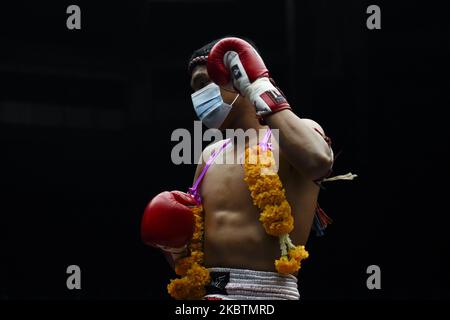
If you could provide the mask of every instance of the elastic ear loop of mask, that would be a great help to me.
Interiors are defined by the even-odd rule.
[[[235,103],[238,98],[240,94],[238,93],[235,98],[230,105],[231,106],[233,106],[234,102]]]
[[[234,106],[233,105],[236,101],[238,98],[240,94],[239,92],[232,90],[230,90],[221,86],[220,87],[220,88],[228,92],[235,93],[237,93],[237,95],[233,101],[230,105],[230,106]]]

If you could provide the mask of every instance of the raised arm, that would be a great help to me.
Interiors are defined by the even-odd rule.
[[[254,105],[257,116],[264,119],[271,128],[279,129],[280,137],[280,147],[287,159],[294,168],[305,176],[313,180],[319,179],[328,173],[332,166],[333,158],[331,149],[325,138],[322,128],[312,120],[304,120],[295,115],[283,94],[274,84],[261,57],[251,45],[242,39],[232,37],[223,39],[212,48],[208,58],[207,67],[210,78],[217,84],[221,86],[226,86],[231,84]]]

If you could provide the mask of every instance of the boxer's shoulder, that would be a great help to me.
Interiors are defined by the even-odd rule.
[[[214,150],[219,150],[221,146],[225,143],[225,139],[221,140],[219,140],[211,143],[205,147],[201,154],[200,158],[197,162],[197,166],[196,171],[194,177],[194,182],[200,174],[204,167],[206,162],[207,162]]]
[[[214,151],[218,152],[221,147],[225,144],[227,140],[225,139],[221,140],[219,140],[211,143],[205,147],[202,153],[204,163],[205,162],[211,157],[211,155]]]

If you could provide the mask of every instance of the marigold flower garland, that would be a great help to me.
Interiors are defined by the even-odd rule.
[[[247,148],[245,152],[244,179],[247,183],[254,203],[261,211],[259,220],[268,234],[279,238],[281,257],[274,262],[277,272],[281,274],[290,274],[300,270],[301,261],[309,256],[304,246],[295,246],[288,235],[294,229],[294,220],[291,213],[291,208],[286,198],[282,183],[276,171],[276,164],[271,150],[258,145],[251,148]],[[200,299],[206,294],[205,287],[210,281],[209,271],[203,266],[204,260],[204,255],[202,251],[203,231],[203,209],[202,204],[192,208],[195,219],[195,227],[192,239],[189,245],[190,256],[180,259],[176,262],[175,273],[183,277],[171,280],[167,287],[170,295],[176,299]]]
[[[291,213],[291,208],[286,198],[282,183],[276,171],[276,163],[270,148],[263,148],[259,145],[246,149],[244,169],[245,173],[244,179],[247,183],[254,203],[261,211],[259,219],[263,226],[266,232],[270,235],[279,237],[281,255],[280,259],[275,260],[275,267],[278,273],[285,274],[290,274],[299,270],[301,266],[301,261],[309,256],[304,246],[295,246],[290,239],[289,234],[294,228],[294,220]]]
[[[210,275],[208,270],[203,266],[204,258],[204,254],[202,251],[203,229],[203,208],[201,204],[192,208],[195,219],[195,225],[193,235],[189,245],[190,256],[179,259],[176,263],[175,271],[177,275],[182,276],[182,278],[172,279],[167,287],[169,294],[174,298],[178,300],[201,299],[206,294],[205,287],[210,281]]]

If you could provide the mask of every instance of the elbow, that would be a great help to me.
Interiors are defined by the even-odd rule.
[[[307,176],[312,179],[310,180],[316,181],[321,179],[325,177],[329,174],[333,164],[333,159],[332,155],[325,153],[321,153],[313,157],[308,168],[304,171],[307,171]]]

